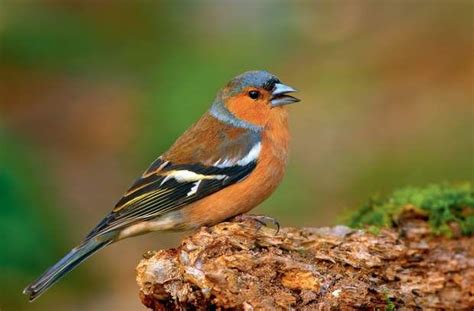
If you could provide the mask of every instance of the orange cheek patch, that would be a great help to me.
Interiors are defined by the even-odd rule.
[[[258,100],[256,101],[252,99],[245,95],[239,95],[232,98],[228,99],[226,105],[229,111],[233,114],[238,118],[256,125],[263,126],[267,123],[270,113],[270,108],[269,104],[267,104],[265,99]]]

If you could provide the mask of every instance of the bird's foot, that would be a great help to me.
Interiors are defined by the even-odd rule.
[[[275,235],[277,235],[278,234],[280,230],[280,226],[279,222],[275,219],[271,217],[263,215],[252,215],[242,214],[232,218],[235,220],[241,222],[247,220],[253,220],[257,222],[262,226],[267,227],[271,224],[276,227],[276,230]]]

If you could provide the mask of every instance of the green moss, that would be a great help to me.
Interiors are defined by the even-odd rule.
[[[387,296],[386,297],[386,302],[387,304],[385,308],[385,311],[392,311],[396,310],[396,307],[393,301]]]
[[[357,228],[368,227],[375,232],[377,228],[392,227],[403,210],[409,207],[416,210],[418,214],[426,215],[430,224],[434,234],[451,235],[450,223],[454,222],[459,224],[463,235],[472,235],[474,232],[474,194],[471,183],[467,182],[458,184],[433,184],[423,188],[412,187],[408,187],[395,191],[392,195],[387,198],[374,197],[349,217],[348,225]]]

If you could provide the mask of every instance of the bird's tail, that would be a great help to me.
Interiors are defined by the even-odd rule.
[[[24,294],[29,296],[29,300],[32,301],[39,297],[44,292],[53,285],[66,274],[71,271],[89,257],[112,242],[112,240],[106,241],[98,241],[95,239],[89,239],[73,249],[58,262],[44,273],[40,277],[25,288],[23,292]]]

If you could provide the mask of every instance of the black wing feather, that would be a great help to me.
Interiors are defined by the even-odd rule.
[[[131,190],[117,203],[116,208],[91,231],[87,237],[87,239],[116,230],[137,222],[152,219],[163,214],[199,200],[207,196],[239,181],[248,176],[254,169],[257,163],[254,161],[244,166],[237,165],[228,167],[207,166],[200,164],[181,164],[175,165],[167,163],[165,171],[160,171],[155,174],[147,174],[148,170],[143,177],[139,179],[132,185]],[[196,181],[186,182],[179,182],[173,178],[165,181],[166,176],[166,172],[174,171],[185,170],[204,175],[224,175],[226,178],[218,179],[202,179],[195,193],[190,195],[189,194],[191,190],[195,185]],[[154,163],[154,168],[162,164]]]

